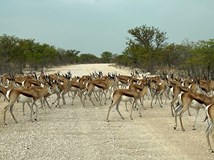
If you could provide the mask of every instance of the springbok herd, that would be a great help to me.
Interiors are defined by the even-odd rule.
[[[193,126],[193,129],[195,129],[198,113],[201,108],[205,111],[204,117],[204,121],[207,121],[206,137],[209,149],[213,154],[214,152],[211,146],[210,138],[211,136],[214,142],[214,98],[213,94],[214,86],[214,81],[209,80],[185,78],[175,78],[171,76],[162,77],[158,75],[150,76],[140,76],[135,74],[127,75],[119,75],[113,74],[103,75],[102,72],[96,73],[92,73],[78,77],[72,77],[71,73],[61,74],[57,73],[51,74],[47,74],[42,71],[39,75],[35,73],[24,75],[14,75],[4,74],[0,76],[0,92],[3,96],[4,100],[8,102],[4,109],[3,121],[6,126],[6,112],[9,110],[12,117],[17,124],[17,121],[13,113],[13,107],[16,102],[23,103],[23,115],[24,113],[24,105],[27,104],[30,108],[30,121],[36,121],[38,110],[47,106],[51,108],[47,98],[55,94],[57,98],[50,104],[60,107],[66,104],[65,94],[69,94],[67,97],[72,98],[72,105],[77,94],[83,106],[86,107],[86,100],[94,105],[95,105],[93,100],[96,99],[101,105],[109,99],[113,100],[108,110],[106,121],[109,122],[109,117],[111,109],[116,105],[116,110],[122,119],[124,119],[119,110],[119,105],[121,101],[125,103],[127,110],[127,102],[132,103],[132,108],[130,112],[130,118],[133,119],[132,114],[133,110],[138,110],[140,117],[141,115],[141,108],[145,109],[144,102],[145,98],[149,98],[151,101],[150,106],[153,107],[153,101],[158,102],[161,108],[163,105],[163,98],[171,101],[171,113],[175,120],[174,130],[177,128],[177,118],[179,117],[180,124],[183,131],[185,130],[182,121],[182,116],[185,111],[189,111],[189,107],[195,108],[197,112]],[[38,105],[37,101],[39,101],[42,104]]]

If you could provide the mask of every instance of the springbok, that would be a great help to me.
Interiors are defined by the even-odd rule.
[[[131,79],[134,77],[130,76],[123,75],[119,75],[115,77],[116,79],[117,84],[118,88],[124,88],[124,89],[128,86],[130,85],[131,81]]]
[[[84,100],[83,102],[85,107],[85,103],[86,95],[88,96],[90,101],[91,101],[94,106],[95,106],[95,104],[92,99],[91,96],[93,92],[95,94],[95,98],[98,98],[98,100],[100,103],[100,105],[102,105],[102,101],[101,98],[104,93],[105,97],[105,101],[104,103],[106,104],[107,95],[106,95],[109,88],[109,86],[107,82],[108,82],[107,79],[108,78],[104,78],[100,79],[95,79],[91,81],[87,84],[87,92],[85,94]]]
[[[121,114],[119,110],[119,106],[120,102],[124,100],[129,99],[131,100],[132,99],[134,100],[132,104],[132,108],[130,113],[130,117],[132,121],[133,120],[132,116],[132,112],[135,105],[141,105],[141,99],[143,95],[144,97],[144,94],[142,94],[144,91],[139,92],[135,90],[123,89],[118,89],[114,91],[112,98],[112,102],[109,108],[106,121],[109,122],[109,117],[110,111],[115,105],[116,107],[116,109],[121,118],[124,119],[124,118]],[[142,117],[141,114],[141,107],[139,107],[139,116]]]
[[[197,80],[199,86],[202,92],[204,92],[204,94],[208,96],[212,96],[213,95],[214,87],[214,81],[212,80]]]
[[[10,83],[8,87],[7,87],[0,85],[0,93],[5,96],[4,97],[9,103],[9,99],[8,99],[6,94],[7,94],[8,91],[15,87],[15,85],[13,81],[10,81]],[[26,102],[31,109],[30,103],[32,102],[32,98],[31,97],[27,97],[22,95],[21,94],[17,100],[17,102],[22,103],[23,111],[23,115],[25,115],[24,106],[24,105]]]
[[[79,82],[71,81],[70,93],[71,91],[73,94],[72,100],[71,104],[73,105],[74,104],[74,100],[76,96],[77,93],[79,97],[81,102],[82,102],[82,103],[85,108],[85,104],[84,104],[82,99],[82,95],[86,88],[85,85]]]
[[[170,104],[171,104],[171,108],[170,106],[171,110],[171,113],[174,118],[174,114],[175,108],[174,110],[174,105],[178,98],[178,96],[181,92],[181,86],[180,88],[181,85],[179,81],[170,81],[170,85],[172,86],[171,92],[172,94],[172,98],[173,98]]]
[[[149,89],[146,83],[145,85],[141,84],[139,84],[141,85],[137,84],[134,83],[129,86],[129,90],[134,90],[140,92],[141,92],[141,104],[145,110],[146,108],[143,103],[144,97],[144,96],[148,94]],[[128,98],[126,102],[125,100],[126,108],[126,109],[128,112],[127,107],[127,102],[129,101]]]
[[[150,89],[154,91],[152,97],[152,99],[150,105],[152,109],[153,107],[153,101],[156,96],[156,101],[158,101],[161,108],[162,107],[163,107],[162,97],[164,92],[166,92],[167,86],[167,82],[165,80],[161,80],[161,78],[159,81],[155,81],[155,83],[151,81],[150,83],[150,87],[151,87]],[[166,94],[165,93],[166,99],[169,98],[169,96],[168,98]],[[151,86],[152,82],[153,84],[153,86]]]
[[[172,94],[173,98],[170,104],[171,104],[171,113],[174,118],[175,107],[174,106],[177,101],[178,101],[178,97],[181,93],[185,92],[190,91],[190,89],[186,87],[181,86],[179,83],[180,82],[174,82],[176,83],[172,82],[170,83],[173,84],[172,90]]]
[[[56,100],[51,104],[53,104],[57,102],[56,107],[60,107],[60,99],[62,98],[63,105],[67,104],[66,103],[65,98],[65,94],[66,94],[70,91],[71,85],[71,81],[68,79],[62,76],[56,74],[52,74],[48,76],[47,79],[50,79],[48,80],[51,84],[52,85],[54,84],[58,86],[58,92],[55,92],[57,96]]]
[[[6,73],[0,76],[0,80],[1,84],[5,86],[9,84],[9,83],[12,78],[9,74]]]
[[[21,94],[18,98],[17,101],[18,103],[22,103],[23,114],[25,117],[25,103],[27,103],[27,104],[31,109],[31,103],[33,102],[33,98],[31,97],[27,97]]]
[[[170,83],[172,86],[172,93],[173,99],[170,104],[171,104],[171,113],[174,118],[174,116],[175,109],[174,105],[178,100],[179,93],[180,94],[184,92],[189,92],[187,91],[195,93],[197,92],[198,94],[199,90],[199,86],[191,80],[187,79],[189,80],[184,80],[183,84],[185,85],[180,84],[182,83],[178,81],[170,81]],[[190,117],[191,115],[189,108],[188,107],[188,113]],[[199,111],[198,109],[197,111]]]
[[[210,139],[210,135],[212,138],[214,143],[214,103],[213,103],[209,105],[208,105],[205,110],[208,120],[209,124],[206,130],[206,134],[208,146],[209,146],[209,151],[210,149],[213,154],[214,152],[214,151],[211,146]]]
[[[185,131],[184,126],[183,128],[182,117],[183,113],[190,107],[195,108],[197,110],[199,110],[201,108],[205,108],[204,104],[206,106],[211,104],[214,103],[214,96],[210,97],[207,96],[199,93],[187,92],[183,92],[185,93],[180,94],[179,102],[175,108],[175,124],[174,129],[178,128],[177,127],[177,116],[179,116],[180,124],[183,131]],[[194,123],[193,128],[194,129],[195,129],[195,125],[197,117],[197,115]]]
[[[27,97],[31,97],[33,98],[33,102],[31,106],[31,113],[30,115],[32,122],[33,120],[32,116],[33,112],[33,105],[37,106],[36,107],[36,118],[34,119],[36,122],[37,118],[37,115],[38,107],[36,103],[36,101],[42,98],[48,93],[52,93],[50,86],[45,86],[45,87],[41,89],[35,88],[28,89],[21,87],[15,87],[7,91],[6,96],[9,101],[8,105],[4,107],[4,115],[3,119],[5,126],[6,124],[6,114],[8,109],[10,109],[10,114],[11,112],[12,117],[17,124],[18,122],[15,117],[13,113],[13,107],[15,103],[18,99],[20,95],[23,95]]]

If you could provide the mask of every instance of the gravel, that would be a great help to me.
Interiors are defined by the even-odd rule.
[[[138,111],[133,111],[133,116],[134,120],[130,120],[129,113],[125,111],[125,105],[121,102],[120,107],[121,112],[126,119],[122,120],[114,108],[110,112],[109,122],[105,121],[107,113],[111,100],[107,100],[107,105],[100,106],[98,102],[95,101],[96,106],[93,106],[88,99],[85,109],[77,96],[72,106],[71,104],[71,98],[66,96],[67,104],[59,108],[51,107],[53,109],[39,110],[38,118],[38,122],[31,122],[29,119],[30,110],[26,106],[26,115],[22,116],[22,111],[21,104],[15,104],[14,113],[19,123],[15,124],[9,113],[7,115],[7,121],[8,125],[4,126],[2,122],[3,120],[3,108],[6,104],[1,97],[0,102],[1,102],[0,127],[0,160],[7,160],[79,160],[140,160],[144,159],[149,160],[203,160],[210,160],[214,159],[214,154],[209,153],[205,133],[206,123],[202,122],[204,117],[204,111],[201,111],[197,123],[197,130],[192,130],[195,111],[191,110],[192,116],[188,116],[188,114],[184,114],[183,121],[186,131],[183,132],[179,126],[177,130],[173,130],[174,120],[170,113],[170,103],[169,99],[162,109],[156,103],[153,108],[149,108],[150,100],[146,99],[145,102],[146,110],[142,110],[142,119],[138,115]],[[82,75],[92,72],[98,68],[105,73],[110,71],[128,75],[131,70],[116,68],[107,64],[91,64],[89,65],[78,65],[66,66],[59,68],[55,68],[51,71],[57,71],[66,72],[70,69],[73,75]],[[55,97],[54,95],[47,100],[51,103]]]

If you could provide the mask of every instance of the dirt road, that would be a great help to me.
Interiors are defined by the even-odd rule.
[[[113,107],[109,118],[110,122],[106,122],[107,109],[112,101],[108,100],[106,105],[100,106],[95,100],[96,106],[93,106],[87,99],[87,104],[84,109],[77,96],[74,101],[74,105],[71,105],[71,98],[66,96],[67,104],[59,108],[51,107],[53,109],[39,110],[38,121],[34,122],[29,121],[29,110],[26,106],[26,115],[22,116],[22,109],[20,104],[16,104],[14,108],[14,113],[20,123],[15,124],[9,113],[7,115],[7,121],[8,125],[4,126],[2,122],[3,108],[6,104],[1,97],[0,102],[1,106],[0,123],[0,160],[65,160],[74,160],[78,159],[83,160],[148,160],[209,160],[214,159],[214,154],[211,154],[208,150],[205,134],[206,123],[202,122],[204,117],[204,111],[200,111],[197,126],[197,130],[192,130],[194,119],[195,111],[191,110],[192,116],[184,115],[183,120],[186,131],[181,131],[180,125],[177,130],[173,129],[174,123],[174,119],[170,114],[169,99],[162,109],[156,104],[154,108],[150,108],[150,100],[146,99],[145,102],[146,110],[142,110],[142,118],[139,117],[137,111],[132,112],[134,120],[130,120],[129,116],[130,112],[126,112],[122,102],[120,108],[121,112],[125,118],[123,121]],[[51,70],[65,72],[70,69],[73,75],[80,75],[87,74],[95,70],[110,71],[129,75],[130,71],[113,67],[106,64],[97,65],[79,65],[63,67]],[[54,95],[47,100],[51,102],[55,99]]]

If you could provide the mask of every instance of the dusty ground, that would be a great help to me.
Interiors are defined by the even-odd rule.
[[[26,116],[22,116],[22,110],[20,104],[16,104],[14,111],[19,123],[15,124],[10,114],[7,114],[7,119],[8,125],[4,126],[2,122],[3,108],[6,104],[1,97],[0,101],[1,105],[0,112],[0,160],[65,160],[69,159],[94,160],[118,160],[122,159],[127,160],[139,160],[143,159],[148,160],[203,160],[214,159],[214,154],[211,154],[208,150],[205,134],[206,123],[202,122],[204,115],[204,111],[200,111],[197,127],[197,130],[192,130],[192,123],[193,125],[195,111],[191,109],[192,116],[184,115],[183,119],[186,132],[181,131],[180,127],[176,130],[173,129],[174,123],[174,119],[170,114],[169,99],[162,109],[158,105],[154,105],[154,108],[149,108],[150,100],[146,99],[145,102],[146,110],[142,110],[142,118],[139,117],[137,111],[132,112],[134,120],[130,120],[129,113],[125,111],[123,102],[119,108],[126,120],[122,120],[113,108],[110,114],[110,122],[105,122],[108,108],[110,104],[110,100],[107,101],[107,105],[99,106],[97,102],[95,107],[88,101],[87,105],[84,109],[77,96],[72,106],[71,99],[67,96],[67,104],[59,108],[51,107],[53,109],[39,110],[38,122],[29,122],[29,110],[26,106]],[[79,75],[88,74],[96,70],[105,72],[110,71],[129,75],[130,71],[123,69],[115,68],[106,64],[97,65],[75,65],[52,69],[52,73],[61,70],[61,74],[71,69],[72,75]],[[49,100],[50,103],[56,96],[52,96]]]

